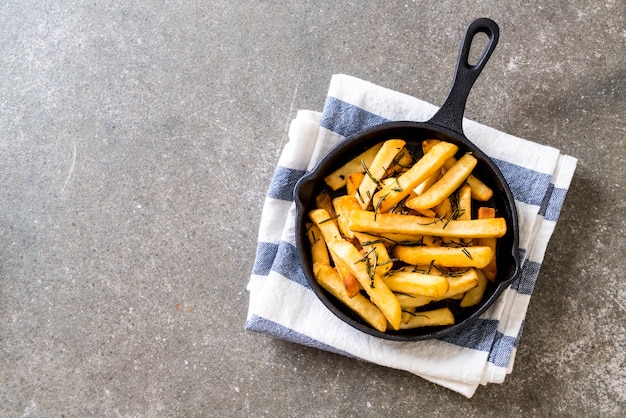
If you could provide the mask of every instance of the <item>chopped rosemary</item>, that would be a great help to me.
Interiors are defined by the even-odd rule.
[[[404,197],[404,198],[391,208],[390,213],[404,213],[408,213],[408,208],[406,208],[405,204],[408,199],[409,199],[410,195],[408,195]],[[398,212],[398,209],[401,209],[400,212]]]
[[[387,194],[381,197],[376,204],[374,208],[374,221],[376,221],[376,217],[378,213],[378,208],[379,210],[380,206],[385,199],[389,194],[388,192]]]
[[[401,311],[404,312],[414,317],[422,317],[429,318],[429,316],[423,313],[419,312],[412,312],[404,310]]]
[[[376,185],[380,185],[380,181],[374,177],[370,171],[369,170],[366,164],[363,160],[361,160],[361,164],[363,168],[365,173]]]
[[[374,279],[378,263],[378,253],[373,248],[373,252],[374,264],[371,270],[370,275],[370,287],[373,288],[374,288]]]
[[[397,261],[400,261],[400,259],[394,258],[390,258],[390,259],[385,261],[379,262],[377,262],[377,265],[380,266],[388,264],[392,264]]]
[[[425,245],[423,236],[418,239],[419,240],[411,241],[403,241],[395,242],[399,245],[408,246],[423,246]]]
[[[454,211],[452,211],[452,212],[445,221],[443,227],[441,228],[445,229],[449,223],[453,218],[454,214]]]
[[[472,257],[468,250],[465,248],[463,248],[462,251],[469,259],[472,259]]]
[[[357,187],[356,192],[357,196],[360,202],[363,203],[365,202],[360,192],[360,189],[358,188]]]
[[[339,218],[339,215],[335,215],[337,216],[330,217],[327,219],[323,220],[319,222],[320,224],[328,222]]]
[[[361,246],[365,247],[366,246],[372,246],[376,244],[383,243],[386,241],[382,238],[380,239],[369,241],[365,241],[361,242]]]
[[[359,260],[357,262],[366,262],[366,270],[368,275],[370,279],[370,287],[374,289],[374,281],[375,273],[378,261],[377,257],[377,253],[373,247],[369,252],[368,252]],[[374,264],[372,265],[370,257],[373,251]]]
[[[392,167],[395,165],[399,165],[402,167],[400,164],[400,162],[404,157],[405,156],[405,152],[403,151],[396,155],[390,164],[390,167]],[[405,167],[403,168],[407,168],[409,167]]]

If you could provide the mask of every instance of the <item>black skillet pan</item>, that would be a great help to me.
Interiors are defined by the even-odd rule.
[[[415,122],[407,121],[383,123],[349,137],[334,149],[310,172],[300,179],[295,188],[295,199],[297,208],[296,245],[301,265],[308,282],[321,301],[338,317],[355,328],[371,335],[390,340],[411,341],[444,337],[465,327],[483,313],[511,283],[520,272],[518,241],[518,218],[512,194],[501,172],[490,158],[465,137],[462,126],[463,116],[468,94],[496,46],[499,35],[499,29],[496,23],[486,18],[480,18],[470,24],[464,36],[451,89],[445,102],[436,114],[428,122]],[[446,302],[453,311],[457,320],[455,325],[443,327],[431,327],[408,330],[380,332],[372,328],[318,285],[313,275],[310,257],[310,248],[306,235],[305,225],[308,220],[308,212],[315,207],[315,196],[325,189],[324,177],[372,146],[390,138],[403,138],[406,142],[406,146],[418,156],[422,155],[421,142],[426,139],[435,138],[451,142],[459,147],[457,158],[469,151],[479,160],[473,174],[494,190],[494,197],[486,204],[496,208],[496,216],[505,218],[507,223],[507,234],[499,239],[496,251],[498,273],[495,281],[489,284],[480,304],[470,308],[460,308],[457,304]],[[488,35],[488,42],[479,60],[473,66],[468,62],[470,49],[473,39],[479,32]],[[427,310],[437,306],[429,305]]]

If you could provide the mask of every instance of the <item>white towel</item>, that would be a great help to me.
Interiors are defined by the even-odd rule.
[[[556,149],[510,135],[466,119],[462,122],[465,135],[498,164],[513,193],[518,211],[520,230],[520,249],[523,256],[521,275],[475,323],[451,336],[435,340],[411,342],[402,342],[379,339],[356,330],[341,321],[320,302],[309,286],[299,265],[295,247],[295,206],[293,200],[293,189],[298,179],[308,170],[312,169],[331,148],[352,134],[382,122],[400,120],[427,121],[435,114],[437,107],[416,98],[346,75],[334,75],[331,81],[327,99],[322,113],[305,110],[300,111],[290,125],[287,143],[279,160],[266,197],[261,218],[256,259],[248,286],[250,301],[245,328],[289,341],[330,351],[377,364],[410,372],[469,397],[473,395],[480,384],[501,383],[512,369],[529,301],[547,247],[576,167],[577,159],[562,154]]]

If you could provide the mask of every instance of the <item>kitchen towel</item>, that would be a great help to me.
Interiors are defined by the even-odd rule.
[[[428,121],[438,108],[424,101],[348,75],[339,74],[332,77],[323,111],[300,110],[290,125],[287,142],[279,159],[265,199],[261,216],[256,257],[248,284],[249,306],[245,329],[384,366],[407,371],[470,398],[481,384],[502,383],[512,369],[530,298],[551,236],[553,232],[577,163],[575,158],[562,154],[557,149],[519,138],[467,119],[463,120],[464,134],[495,161],[513,192],[519,218],[522,267],[520,276],[476,322],[454,334],[440,339],[414,342],[402,342],[379,339],[354,329],[337,318],[317,298],[309,286],[299,265],[295,245],[295,208],[293,190],[298,179],[317,164],[330,149],[352,134],[380,123],[399,120]]]

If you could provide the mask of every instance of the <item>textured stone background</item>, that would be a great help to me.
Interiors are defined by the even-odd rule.
[[[7,0],[0,4],[0,377],[0,416],[329,416],[621,416],[626,403],[624,244],[625,225],[626,5],[622,0],[544,2],[458,1],[318,2],[284,1],[180,1],[95,2]],[[246,283],[252,267],[261,205],[291,119],[299,109],[321,110],[331,74],[344,72],[440,105],[448,91],[461,35],[469,21],[480,16],[492,17],[501,27],[500,44],[469,97],[466,116],[512,134],[556,147],[580,161],[532,298],[514,370],[503,384],[480,388],[471,400],[414,376],[243,331],[247,307]]]

